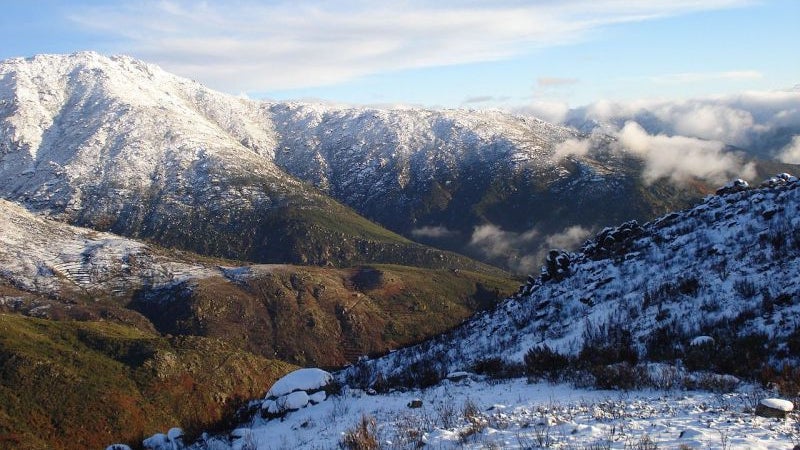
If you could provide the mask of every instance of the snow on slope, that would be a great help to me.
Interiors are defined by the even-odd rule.
[[[488,174],[504,166],[516,171],[532,167],[549,171],[556,170],[556,164],[551,159],[555,145],[577,135],[573,131],[532,118],[495,111],[400,109],[393,110],[332,108],[321,105],[289,103],[271,105],[269,115],[280,138],[279,149],[275,154],[276,162],[292,174],[312,182],[350,205],[377,201],[388,192],[406,189],[410,183],[426,184],[435,181],[445,184],[459,177],[467,166],[481,166]]]
[[[560,264],[550,265],[494,310],[482,313],[447,334],[374,360],[366,359],[333,375],[345,384],[343,393],[314,406],[288,413],[285,418],[268,420],[257,414],[227,436],[206,436],[189,448],[212,449],[335,448],[365,417],[367,426],[383,448],[543,448],[639,448],[786,449],[800,441],[796,412],[785,419],[768,419],[753,415],[756,403],[769,393],[749,385],[727,394],[671,390],[615,392],[577,388],[562,384],[530,383],[522,379],[499,380],[471,374],[459,381],[444,379],[422,390],[406,386],[383,394],[355,388],[365,372],[373,382],[419,369],[412,366],[420,360],[439,367],[442,373],[471,369],[476,361],[493,356],[520,363],[530,347],[545,344],[561,352],[576,354],[586,338],[583,331],[604,324],[616,324],[630,330],[640,351],[654,331],[673,322],[689,338],[674,344],[689,346],[702,334],[728,319],[741,322],[740,333],[761,332],[768,335],[773,362],[798,358],[785,351],[786,336],[798,329],[800,274],[800,181],[789,176],[770,180],[770,186],[712,196],[695,208],[668,215],[645,225],[629,223],[602,231],[576,254],[554,253]],[[417,399],[422,400],[420,409],[407,406]],[[651,364],[648,369],[659,370],[667,365]]]
[[[272,182],[270,195],[278,196],[300,190],[300,183],[285,174],[271,162],[274,140],[268,128],[261,126],[258,103],[213,92],[193,82],[169,74],[154,66],[123,56],[108,58],[89,51],[68,56],[42,55],[27,59],[12,59],[0,63],[0,190],[5,197],[34,207],[77,217],[87,213],[83,208],[91,208],[111,214],[118,213],[135,204],[158,198],[178,210],[189,208],[197,201],[216,202],[225,207],[238,204],[272,203],[264,187],[250,186],[222,190],[218,185],[222,179],[245,176]]]
[[[534,346],[546,345],[559,352],[574,355],[580,351],[589,330],[595,333],[602,327],[617,326],[629,331],[641,355],[650,336],[659,328],[673,326],[689,337],[706,334],[721,323],[741,322],[740,333],[767,333],[770,348],[764,350],[774,357],[797,359],[798,355],[786,355],[786,337],[798,328],[797,318],[800,313],[800,183],[792,176],[791,181],[774,186],[709,197],[695,208],[668,215],[645,225],[626,224],[616,229],[607,229],[585,245],[581,252],[570,254],[569,270],[563,279],[532,278],[517,296],[508,299],[494,310],[480,314],[454,330],[417,346],[397,351],[378,359],[364,361],[338,375],[345,380],[352,380],[360,369],[388,378],[402,373],[419,360],[441,365],[443,373],[469,369],[480,359],[499,357],[507,361],[521,362],[526,352]],[[674,343],[688,346],[689,341]]]
[[[170,190],[180,192],[198,181],[198,166],[211,163],[224,165],[224,171],[270,176],[298,190],[299,186],[276,167],[275,161],[290,172],[323,187],[338,183],[335,190],[360,195],[386,184],[403,186],[410,173],[419,171],[418,177],[431,178],[465,161],[495,163],[498,158],[516,162],[532,160],[545,164],[551,146],[575,134],[565,128],[497,112],[343,109],[316,104],[269,104],[221,94],[127,56],[104,57],[91,51],[67,55],[41,55],[27,59],[17,58],[0,62],[0,172],[4,175],[0,184],[2,195],[53,210],[78,210],[86,192],[103,186],[122,198],[171,183]],[[389,164],[397,170],[377,175],[376,170]],[[377,177],[397,177],[375,183]]]
[[[143,285],[156,285],[177,282],[187,278],[200,278],[218,274],[215,270],[192,264],[170,261],[153,253],[145,244],[115,235],[66,225],[31,213],[16,204],[0,199],[0,275],[21,288],[42,294],[57,295],[64,293],[64,289],[76,289],[89,293],[130,294]]]
[[[375,421],[374,434],[383,449],[481,449],[492,448],[525,450],[543,448],[570,449],[675,449],[682,448],[724,450],[730,449],[771,450],[790,449],[800,438],[800,431],[794,419],[779,420],[757,417],[747,410],[753,392],[724,394],[696,392],[665,392],[645,391],[623,392],[577,389],[562,384],[530,383],[519,380],[445,382],[427,389],[371,395],[357,389],[347,390],[341,395],[289,414],[283,419],[266,420],[257,417],[232,432],[232,443],[226,436],[206,437],[188,448],[194,450],[223,450],[330,449],[338,448],[346,433],[355,429],[363,417]],[[422,408],[410,409],[407,405],[417,399],[422,400]],[[471,405],[475,407],[468,416],[464,410]]]

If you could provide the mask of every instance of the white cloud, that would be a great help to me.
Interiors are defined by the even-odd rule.
[[[635,121],[651,134],[664,134],[672,136],[683,136],[717,141],[751,150],[762,156],[770,156],[786,144],[793,134],[800,132],[800,91],[754,91],[741,94],[679,100],[641,100],[625,102],[601,101],[568,112],[564,117],[564,122],[576,125],[593,121],[620,128],[628,121]]]
[[[271,2],[244,0],[235,2],[172,0],[140,2],[114,2],[101,6],[87,6],[75,11],[70,19],[85,28],[103,34],[115,47],[109,50],[127,53],[161,65],[168,70],[191,77],[228,92],[273,90],[324,85],[353,79],[365,75],[397,70],[498,60],[545,47],[580,41],[599,28],[618,23],[642,21],[700,11],[739,6],[750,2],[746,0],[654,0],[646,2],[622,2],[618,0],[575,0],[559,2],[523,2],[515,0],[479,2],[405,0],[400,2],[358,0],[293,2],[286,0]]]
[[[541,232],[536,228],[520,233],[507,231],[493,224],[488,224],[474,228],[470,244],[488,257],[500,260],[513,271],[522,274],[538,273],[538,269],[543,263],[546,253],[553,248],[573,250],[585,241],[591,231],[580,226],[570,226],[561,231],[548,235]]]
[[[416,228],[411,230],[411,234],[416,237],[431,238],[442,238],[451,237],[459,233],[442,226],[423,226],[425,227]]]
[[[550,235],[545,239],[545,246],[547,250],[552,249],[563,249],[572,250],[584,242],[591,232],[590,230],[578,225],[566,228],[561,232]]]
[[[557,161],[568,156],[584,156],[588,154],[591,147],[591,143],[589,139],[580,139],[570,138],[557,145],[554,150],[553,160]]]
[[[791,142],[783,148],[781,150],[778,155],[779,160],[785,163],[792,164],[800,164],[800,134],[793,137]]]
[[[692,178],[703,179],[721,184],[733,177],[751,178],[756,175],[752,164],[746,164],[735,154],[723,151],[725,145],[720,142],[703,140],[684,136],[651,135],[636,122],[628,121],[617,134],[618,150],[630,152],[639,156],[646,162],[643,176],[646,182],[653,182],[661,178],[668,178],[677,183],[682,183]]]
[[[538,77],[537,80],[537,84],[541,87],[557,87],[576,84],[580,80],[573,78],[549,77]]]
[[[537,100],[526,106],[514,109],[514,112],[530,115],[552,123],[561,123],[567,118],[570,111],[569,105],[565,102]]]

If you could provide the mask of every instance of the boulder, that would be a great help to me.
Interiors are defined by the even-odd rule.
[[[266,418],[281,418],[289,412],[298,410],[307,406],[320,403],[327,398],[326,389],[334,382],[331,374],[323,370],[315,368],[308,368],[294,371],[279,379],[271,388],[261,406],[262,416]]]
[[[423,401],[420,399],[412,399],[407,405],[408,408],[421,408],[423,404]]]
[[[454,382],[458,382],[469,378],[470,377],[470,373],[469,372],[461,371],[457,371],[455,372],[447,373],[446,378],[449,380]]]
[[[271,388],[267,394],[267,398],[274,397],[279,397],[297,391],[317,391],[327,386],[332,383],[333,379],[332,375],[328,372],[317,368],[306,368],[297,370],[290,373],[278,380]]]
[[[318,404],[326,400],[328,394],[324,391],[320,391],[309,395],[309,402],[312,404]]]
[[[760,401],[756,408],[756,415],[769,418],[785,418],[787,414],[793,410],[794,406],[791,401],[775,398],[767,398]]]

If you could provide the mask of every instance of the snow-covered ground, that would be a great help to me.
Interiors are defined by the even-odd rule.
[[[707,449],[790,449],[800,442],[800,431],[796,414],[783,419],[770,419],[754,416],[754,404],[763,393],[746,388],[737,393],[723,394],[675,391],[607,391],[576,389],[564,384],[528,383],[523,379],[496,381],[474,381],[467,379],[459,382],[446,381],[429,389],[373,395],[354,389],[348,390],[321,403],[290,413],[283,419],[266,420],[258,418],[233,432],[236,438],[230,447],[219,439],[209,439],[205,445],[194,445],[195,449],[288,449],[292,448],[325,449],[336,448],[349,430],[353,430],[365,416],[368,424],[374,418],[375,430],[382,449],[416,448],[417,443],[425,443],[425,448],[439,449],[458,448],[478,449],[487,448],[520,449],[543,448],[649,448],[645,444],[650,441],[662,449],[682,448]],[[422,400],[421,408],[409,408],[407,404],[416,399]]]

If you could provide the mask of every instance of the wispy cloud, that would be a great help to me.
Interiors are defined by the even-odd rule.
[[[357,0],[296,2],[285,0],[270,2],[240,0],[235,2],[174,0],[168,1],[145,0],[140,2],[116,2],[76,10],[70,18],[78,25],[102,34],[115,44],[111,51],[127,53],[161,65],[168,70],[197,79],[228,92],[249,92],[326,85],[386,71],[500,60],[541,48],[585,40],[595,30],[613,24],[642,21],[700,11],[732,7],[750,3],[746,0],[656,0],[645,2],[622,2],[618,0],[575,0],[559,2],[481,1],[468,2],[407,0],[401,2]]]
[[[650,77],[650,80],[657,83],[680,84],[696,83],[713,81],[730,80],[750,80],[763,78],[764,75],[760,72],[751,70],[744,70],[740,71],[710,72],[679,73],[668,74]]]
[[[557,248],[561,249],[574,250],[590,235],[591,230],[578,225],[568,227],[556,233],[546,234],[535,228],[522,232],[516,232],[505,230],[495,224],[486,224],[475,228],[471,237],[470,245],[487,257],[495,260],[505,265],[515,272],[523,274],[537,273],[539,268],[543,263],[545,254],[551,249]]]
[[[576,84],[579,80],[575,78],[546,77],[538,77],[537,80],[537,85],[541,87],[556,87]]]
[[[412,236],[419,238],[428,238],[435,239],[446,238],[454,236],[458,234],[458,232],[447,228],[443,226],[423,226],[425,227],[416,228],[411,231]]]

